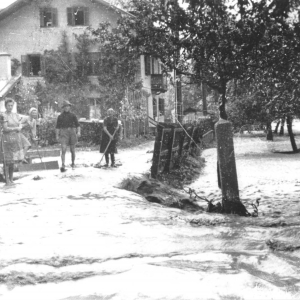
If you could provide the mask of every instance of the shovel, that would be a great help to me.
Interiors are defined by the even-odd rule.
[[[9,177],[7,173],[6,162],[4,149],[3,142],[3,134],[1,130],[1,138],[0,136],[1,142],[1,151],[3,154],[3,173],[5,177],[6,185],[10,184],[9,183]]]

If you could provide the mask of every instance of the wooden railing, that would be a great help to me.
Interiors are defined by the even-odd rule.
[[[204,135],[204,127],[199,124],[197,126],[187,125],[183,127],[178,124],[174,124],[158,123],[154,148],[153,159],[151,170],[151,178],[157,178],[159,174],[171,172],[169,171],[180,166],[182,159],[186,155],[190,155],[197,147],[201,147],[202,142],[207,143],[212,141],[214,137],[213,130],[208,130]]]

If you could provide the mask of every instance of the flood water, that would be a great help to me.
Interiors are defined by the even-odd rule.
[[[203,299],[239,300],[246,299],[300,299],[299,250],[299,203],[300,183],[295,176],[299,171],[297,155],[284,157],[269,153],[266,143],[258,139],[253,140],[235,139],[235,145],[240,193],[240,198],[251,212],[251,204],[260,199],[259,216],[255,218],[244,218],[230,215],[210,214],[201,211],[194,214],[174,208],[168,208],[147,201],[139,195],[117,188],[118,183],[129,176],[149,171],[151,154],[146,151],[152,148],[153,144],[120,153],[119,157],[123,163],[122,168],[107,171],[90,167],[82,168],[61,175],[54,172],[41,173],[42,180],[38,182],[32,180],[35,174],[22,177],[13,189],[0,189],[0,299],[62,300],[129,299],[172,299],[176,300]],[[216,149],[208,149],[203,152],[206,164],[199,179],[191,185],[197,192],[211,199],[220,200],[220,192],[217,186],[216,169]],[[78,153],[78,163],[93,161],[97,153]]]

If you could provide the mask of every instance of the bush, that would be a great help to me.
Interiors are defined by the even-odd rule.
[[[55,131],[56,123],[56,118],[52,117],[48,117],[40,120],[40,124],[39,124],[37,129],[39,140],[40,138],[40,145],[43,146],[54,145],[56,142],[57,144]]]

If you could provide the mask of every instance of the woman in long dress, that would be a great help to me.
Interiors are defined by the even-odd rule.
[[[109,167],[109,154],[111,158],[111,165],[112,167],[116,167],[115,162],[115,158],[114,154],[117,153],[118,132],[120,128],[117,117],[115,116],[115,112],[111,107],[107,112],[108,116],[104,119],[102,137],[100,147],[100,153],[104,153],[106,162],[105,167]]]
[[[14,100],[8,97],[5,101],[5,106],[6,110],[3,114],[3,132],[2,136],[0,156],[0,160],[5,166],[5,173],[8,178],[6,178],[6,182],[9,186],[14,183],[13,180],[14,164],[23,161],[24,157],[24,149],[30,145],[29,141],[25,137],[21,132],[22,128],[21,121],[21,117],[17,114],[12,112],[14,104]]]

